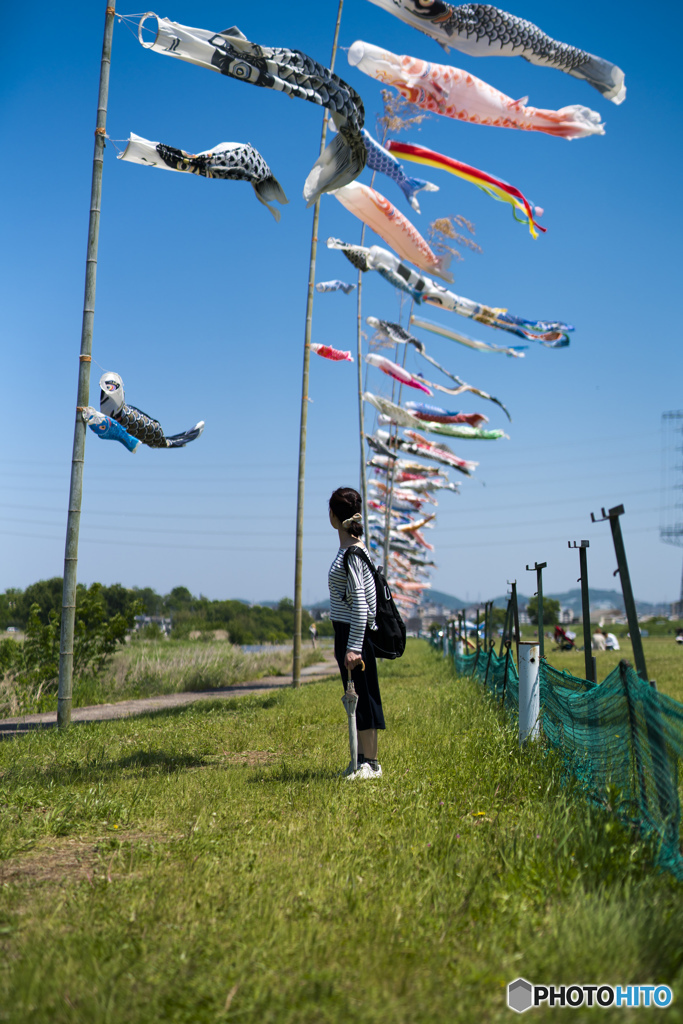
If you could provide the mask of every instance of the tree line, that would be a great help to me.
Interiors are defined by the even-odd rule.
[[[171,619],[173,639],[186,639],[192,631],[209,636],[216,629],[227,630],[231,642],[238,644],[279,643],[290,641],[294,632],[294,608],[291,600],[285,597],[276,606],[253,605],[237,600],[214,600],[194,595],[185,587],[176,587],[163,596],[151,588],[127,588],[118,583],[107,586],[97,583],[88,588],[80,583],[77,589],[77,606],[97,604],[100,621],[123,621],[130,630],[136,615],[163,616]],[[38,624],[55,629],[60,622],[62,597],[62,578],[55,577],[32,584],[25,589],[10,588],[0,595],[0,630],[6,631],[9,626],[25,632],[33,616],[34,631]],[[309,614],[304,610],[302,626],[307,630],[311,620]]]

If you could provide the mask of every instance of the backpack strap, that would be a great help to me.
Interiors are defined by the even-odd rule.
[[[366,551],[358,545],[353,545],[346,550],[343,557],[343,562],[345,571],[348,576],[348,561],[352,553],[355,553],[374,575],[375,567]]]

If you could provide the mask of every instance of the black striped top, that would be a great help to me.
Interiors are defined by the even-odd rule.
[[[330,596],[330,617],[332,621],[349,623],[351,627],[346,650],[361,653],[366,626],[375,631],[376,597],[374,580],[368,567],[358,558],[351,556],[348,560],[348,577],[344,568],[344,556],[346,549],[340,547],[328,573],[328,584]],[[366,553],[367,549],[361,545]]]

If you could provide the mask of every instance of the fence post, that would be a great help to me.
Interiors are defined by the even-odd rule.
[[[526,571],[536,571],[537,577],[538,616],[538,641],[540,649],[540,657],[544,658],[544,636],[543,603],[542,571],[548,564],[535,562],[533,567],[526,565]]]
[[[584,650],[585,676],[587,680],[597,683],[596,661],[592,654],[590,624],[590,609],[587,564],[587,549],[589,545],[589,540],[581,540],[579,544],[575,542],[568,542],[568,548],[578,548],[580,563],[580,578],[576,581],[581,583],[583,631],[584,635]]]
[[[520,638],[519,617],[516,581],[512,581],[510,584],[511,588],[511,598],[514,628],[514,633],[516,648],[517,662],[519,665],[519,648]]]
[[[508,601],[501,640],[499,651],[499,657],[502,657],[503,650],[510,626],[511,608],[511,598]]]
[[[602,518],[597,520],[592,512],[591,517],[593,523],[609,519],[618,567],[614,574],[619,574],[637,673],[644,682],[648,683],[648,678],[642,642],[630,578],[619,518],[625,512],[623,504],[610,509],[606,512],[602,508]]]
[[[521,746],[529,740],[537,738],[539,731],[540,701],[539,676],[540,658],[540,645],[532,641],[522,641],[519,645],[519,741]]]

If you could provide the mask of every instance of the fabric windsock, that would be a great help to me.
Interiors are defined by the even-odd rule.
[[[378,234],[399,256],[428,272],[433,273],[449,282],[453,282],[453,275],[448,272],[451,255],[437,256],[422,236],[407,218],[382,195],[374,189],[355,180],[342,188],[336,189],[331,192],[345,208]]]
[[[502,179],[453,158],[421,146],[390,140],[387,145],[392,155],[396,153],[409,160],[443,170],[473,184],[482,191],[496,200],[510,204],[515,220],[521,223],[527,222],[532,238],[538,238],[538,232],[545,232],[546,228],[537,223],[534,216],[542,216],[543,210],[539,207],[534,207],[519,189]]]
[[[195,426],[179,434],[166,437],[160,423],[137,408],[126,403],[123,381],[119,375],[112,371],[105,371],[100,378],[100,412],[113,418],[131,435],[146,445],[153,448],[180,448],[201,436],[205,425],[203,421],[198,422]]]
[[[356,288],[356,284],[352,284],[339,280],[331,280],[333,281],[320,282],[316,284],[316,290],[320,293],[324,293],[341,291],[345,294],[348,294]]]
[[[131,133],[125,150],[117,159],[137,164],[193,174],[214,179],[250,181],[258,200],[269,210],[276,220],[280,220],[280,211],[268,204],[271,200],[287,205],[288,200],[280,184],[274,176],[261,154],[248,143],[228,142],[221,143],[209,150],[194,154],[156,142],[150,141]]]
[[[311,343],[310,348],[314,353],[327,359],[334,361],[344,361],[355,362],[350,351],[339,350],[322,344],[315,343]]]
[[[96,435],[102,439],[119,441],[128,451],[135,453],[142,442],[132,436],[114,419],[89,406],[82,409],[82,415],[85,422]]]
[[[422,109],[467,123],[540,132],[568,139],[605,133],[598,113],[580,105],[567,106],[557,111],[526,106],[528,96],[516,101],[465,70],[433,63],[405,55],[397,55],[380,47],[358,40],[348,50],[348,63],[386,85],[394,87],[406,100]]]
[[[521,57],[533,64],[556,69],[586,82],[615,104],[621,104],[626,96],[624,71],[612,63],[571,45],[556,41],[534,24],[488,4],[470,4],[452,5],[439,0],[370,0],[375,4],[437,41],[447,53],[452,47],[473,57]]]
[[[367,151],[367,165],[369,169],[384,174],[396,183],[403,193],[415,213],[421,214],[417,193],[423,190],[432,192],[439,191],[439,186],[420,178],[408,176],[400,162],[391,152],[372,137],[365,127],[362,132]]]
[[[396,380],[405,385],[422,391],[431,396],[432,392],[418,379],[402,367],[394,362],[376,353],[368,353],[365,357],[365,362],[379,369],[384,373]]]
[[[304,197],[310,207],[321,193],[342,186],[355,179],[365,166],[367,153],[361,132],[364,121],[364,110],[361,98],[355,90],[330,70],[301,51],[278,47],[268,47],[250,42],[236,26],[217,32],[185,26],[149,12],[142,16],[138,30],[139,41],[145,48],[219,73],[230,78],[315,103],[329,110],[337,128],[337,134],[316,162],[304,184]],[[149,42],[143,36],[151,18],[156,20],[155,38]]]
[[[439,407],[426,404],[409,401],[405,403],[405,407],[420,419],[443,423],[467,423],[471,426],[477,427],[484,423],[488,422],[488,418],[484,414],[476,413],[450,412]]]
[[[391,423],[405,427],[464,439],[495,440],[509,437],[500,429],[487,430],[479,427],[475,428],[465,424],[442,423],[421,420],[410,412],[385,398],[369,392],[363,392],[363,399],[373,406],[380,414],[380,423]]]

